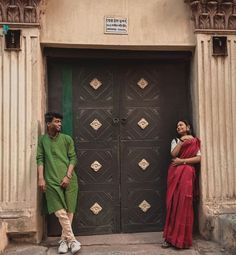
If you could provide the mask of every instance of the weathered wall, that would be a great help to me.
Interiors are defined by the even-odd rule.
[[[228,57],[212,57],[212,50],[211,34],[205,34],[201,30],[195,37],[190,16],[189,6],[182,0],[121,0],[117,1],[105,0],[44,0],[43,5],[43,11],[40,29],[23,27],[22,49],[18,52],[13,52],[4,51],[3,37],[0,36],[0,174],[0,219],[9,223],[8,233],[20,232],[37,233],[39,237],[43,225],[39,226],[38,218],[39,211],[37,205],[37,183],[35,159],[36,144],[38,133],[38,120],[42,122],[46,99],[42,77],[43,73],[40,44],[59,47],[95,48],[164,49],[172,49],[177,50],[192,49],[197,45],[193,61],[192,84],[194,119],[195,125],[202,141],[201,198],[200,231],[205,236],[219,241],[222,228],[219,218],[223,215],[236,213],[236,139],[234,135],[236,127],[236,116],[234,112],[236,108],[236,42],[234,33],[228,33]],[[104,17],[109,15],[129,17],[129,35],[104,35]]]
[[[195,38],[193,32],[192,23],[190,19],[190,12],[188,7],[183,0],[150,0],[146,1],[140,0],[121,0],[117,1],[105,0],[72,0],[68,1],[62,0],[48,0],[45,5],[45,13],[42,18],[41,42],[44,44],[52,44],[63,47],[66,45],[74,45],[74,47],[85,46],[85,47],[106,45],[106,47],[113,46],[119,47],[120,46],[148,46],[152,47],[159,46],[166,48],[169,46],[181,46],[176,50],[195,45]],[[128,35],[108,35],[104,34],[104,17],[109,15],[129,17],[129,31]]]
[[[182,0],[121,0],[117,1],[105,0],[69,0],[39,0],[32,2],[33,6],[30,13],[25,12],[23,2],[19,0],[15,9],[8,9],[8,2],[4,2],[0,10],[0,19],[1,25],[8,23],[11,29],[17,28],[22,30],[22,46],[20,51],[4,51],[4,37],[0,34],[0,158],[0,221],[8,223],[7,233],[27,233],[39,241],[43,229],[38,205],[37,179],[35,159],[36,145],[38,134],[43,121],[42,115],[46,107],[46,96],[44,86],[41,50],[39,44],[61,47],[123,48],[168,49],[180,50],[185,49],[193,49],[195,42],[189,10]],[[129,35],[104,35],[104,15],[129,17]],[[41,13],[40,27],[38,27],[39,17],[39,13]],[[41,4],[41,12],[40,12],[37,4]],[[10,15],[5,15],[10,10]]]
[[[37,214],[39,213],[37,208],[37,180],[35,160],[35,149],[38,132],[38,116],[40,111],[41,85],[41,58],[38,28],[26,28],[22,30],[22,46],[20,51],[4,51],[4,39],[2,35],[0,38],[0,120],[0,177],[0,221],[8,222],[8,232],[14,233],[23,232],[38,233],[38,227]]]

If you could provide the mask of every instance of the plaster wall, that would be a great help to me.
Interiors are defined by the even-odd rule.
[[[228,57],[212,57],[212,43],[210,34],[194,34],[188,5],[182,0],[123,0],[115,1],[105,0],[50,0],[44,2],[40,29],[26,27],[22,29],[22,51],[4,51],[3,37],[0,35],[0,117],[1,121],[0,134],[0,220],[9,223],[7,231],[11,233],[35,233],[39,236],[42,230],[37,203],[38,199],[37,190],[35,156],[37,136],[40,131],[38,120],[42,123],[42,114],[46,105],[46,96],[44,88],[42,61],[40,45],[57,47],[98,48],[161,49],[170,49],[179,50],[196,48],[193,59],[192,84],[193,106],[195,126],[202,141],[201,196],[200,230],[203,235],[216,240],[220,239],[221,227],[219,221],[219,215],[236,213],[236,138],[233,133],[236,128],[236,117],[234,113],[236,106],[236,89],[235,85],[236,71],[236,46],[235,35],[228,35]],[[129,35],[110,35],[104,34],[104,16],[116,16],[129,17]]]
[[[0,222],[8,224],[7,233],[13,235],[26,233],[36,241],[41,239],[43,228],[38,204],[39,196],[37,189],[37,178],[35,157],[37,138],[42,129],[43,115],[46,105],[46,94],[43,77],[44,73],[42,57],[41,46],[88,48],[99,48],[158,49],[172,49],[176,50],[191,49],[196,45],[188,6],[181,0],[120,0],[116,1],[106,0],[47,0],[42,0],[40,28],[26,24],[16,24],[10,23],[10,28],[18,28],[22,30],[21,51],[5,51],[4,46],[4,36],[0,35],[0,156]],[[127,17],[129,21],[129,30],[127,35],[118,35],[104,34],[104,16],[116,16]]]
[[[191,21],[189,7],[185,4],[183,0],[150,0],[146,1],[140,0],[120,0],[116,1],[106,0],[72,0],[68,1],[62,0],[45,1],[44,10],[41,21],[41,38],[40,40],[43,45],[65,46],[76,47],[113,46],[119,47],[124,46],[130,47],[139,46],[162,47],[166,48],[175,46],[179,46],[176,50],[195,45],[195,37],[193,33],[193,24]],[[129,30],[128,35],[118,35],[104,34],[104,16],[116,16],[127,17],[129,21]]]

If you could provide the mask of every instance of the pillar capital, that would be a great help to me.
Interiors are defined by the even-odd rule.
[[[40,5],[42,1],[43,0],[2,0],[0,3],[0,23],[4,23],[29,24],[37,24],[39,23],[40,13]]]
[[[192,17],[195,26],[195,30],[202,30],[203,32],[207,30],[228,31],[226,30],[232,31],[236,31],[236,0],[184,0],[190,6],[192,13]]]

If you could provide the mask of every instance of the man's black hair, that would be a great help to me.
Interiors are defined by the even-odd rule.
[[[57,118],[62,120],[63,119],[63,115],[59,113],[55,112],[47,112],[45,115],[45,122],[48,123],[52,122],[53,118]]]

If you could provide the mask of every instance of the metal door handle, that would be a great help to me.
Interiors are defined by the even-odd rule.
[[[118,117],[114,117],[116,118],[113,118],[113,124],[118,124],[120,120]]]
[[[126,124],[127,118],[121,118],[121,122],[122,124]]]

